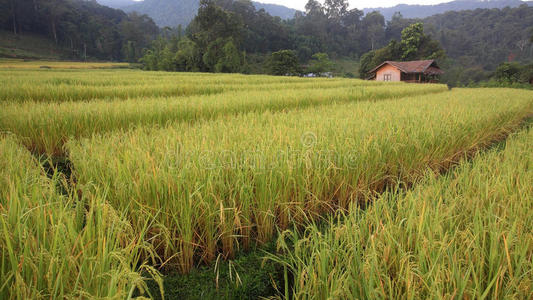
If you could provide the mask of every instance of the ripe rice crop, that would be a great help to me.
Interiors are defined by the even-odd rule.
[[[63,71],[16,71],[0,73],[0,100],[7,102],[51,102],[88,101],[96,99],[110,100],[155,97],[202,95],[242,90],[291,90],[295,89],[332,88],[371,86],[380,86],[385,83],[348,79],[281,78],[277,77],[233,75],[182,74],[153,72],[142,72],[126,70],[91,71],[87,70],[79,71]],[[399,83],[390,85],[404,85]]]
[[[503,149],[497,148],[478,156],[471,162],[465,162],[441,178],[429,173],[418,187],[406,192],[397,191],[384,194],[366,211],[353,206],[348,214],[332,220],[325,231],[314,224],[301,233],[286,231],[277,243],[284,256],[271,258],[283,263],[294,276],[293,289],[287,288],[286,298],[309,299],[531,299],[533,288],[533,154],[533,127],[510,138]]]
[[[94,133],[99,133],[117,129],[126,129],[142,125],[164,125],[169,122],[195,122],[226,115],[232,115],[249,112],[278,111],[326,104],[395,98],[408,96],[442,92],[448,89],[442,85],[402,85],[390,85],[386,88],[378,87],[352,87],[332,89],[303,89],[294,91],[284,90],[247,91],[227,93],[217,95],[180,98],[137,99],[124,101],[102,101],[55,103],[16,103],[5,105],[0,114],[0,130],[7,131],[17,134],[28,148],[36,152],[59,156],[64,155],[63,146],[66,140],[73,137],[87,137]]]
[[[151,253],[150,246],[142,241],[142,232],[133,232],[131,227],[118,212],[107,203],[102,196],[87,193],[83,199],[76,200],[73,196],[61,195],[55,190],[60,181],[56,173],[50,180],[39,164],[26,149],[16,143],[12,137],[0,138],[0,279],[0,299],[44,299],[99,298],[124,299],[131,296],[135,290],[144,291],[146,287],[141,271],[151,274],[157,278],[157,272],[140,260],[141,248],[144,254]]]
[[[247,85],[258,85],[282,83],[305,83],[314,82],[320,84],[327,84],[333,82],[342,82],[350,85],[354,84],[367,85],[385,85],[404,84],[402,83],[386,83],[374,81],[367,81],[354,79],[332,78],[308,78],[255,75],[229,74],[199,73],[180,73],[158,72],[141,72],[134,70],[2,70],[0,77],[3,82],[8,82],[12,84],[32,83],[33,84],[62,84],[83,85],[90,86],[94,85],[103,86],[116,85],[121,86],[125,85],[150,84],[157,84],[196,83],[204,85],[219,84],[234,85],[238,84]]]
[[[533,109],[532,93],[502,89],[485,90],[460,90],[428,96],[420,96],[396,101],[364,102],[315,107],[289,113],[244,114],[222,120],[207,121],[194,125],[182,123],[159,129],[143,127],[136,130],[111,133],[85,139],[69,141],[67,146],[77,179],[83,184],[95,184],[101,188],[109,189],[108,200],[117,210],[126,210],[133,228],[144,228],[146,218],[157,220],[148,230],[154,246],[170,267],[186,272],[198,261],[211,262],[219,252],[230,258],[239,246],[246,247],[254,240],[264,243],[272,239],[277,226],[282,229],[337,208],[347,208],[354,202],[363,202],[390,186],[415,182],[427,168],[438,169],[447,168],[465,153],[484,146],[515,128]]]

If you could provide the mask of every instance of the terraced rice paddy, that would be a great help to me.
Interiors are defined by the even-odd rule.
[[[93,194],[86,197],[78,198],[71,194],[60,194],[56,188],[61,184],[61,179],[56,172],[50,179],[37,160],[12,137],[0,138],[0,274],[0,299],[53,299],[107,297],[117,299],[125,298],[137,289],[144,289],[146,285],[139,272],[143,270],[155,274],[153,268],[145,264],[140,258],[141,249],[150,250],[142,241],[142,233],[133,231],[128,223],[105,199],[103,195]]]
[[[531,299],[533,291],[533,167],[533,128],[511,136],[506,145],[478,155],[470,162],[465,163],[440,178],[430,171],[412,191],[392,191],[381,196],[366,211],[353,206],[348,213],[331,220],[325,231],[313,224],[300,233],[287,231],[279,241],[279,247],[286,255],[272,258],[283,262],[294,275],[294,290],[287,293],[296,299],[450,299]]]
[[[182,74],[128,70],[0,69],[0,140],[3,178],[0,211],[0,265],[3,278],[9,278],[0,288],[0,298],[15,298],[18,294],[36,298],[95,297],[123,298],[145,292],[146,277],[159,280],[159,272],[176,271],[185,274],[197,266],[213,263],[217,258],[233,259],[237,252],[276,240],[279,231],[294,230],[294,249],[284,248],[285,256],[278,258],[298,281],[285,292],[299,298],[373,298],[411,296],[434,297],[451,295],[451,286],[443,283],[445,275],[457,278],[467,270],[473,277],[456,291],[470,297],[484,296],[483,287],[495,295],[521,296],[532,283],[531,266],[524,262],[531,257],[531,245],[524,242],[528,236],[524,228],[511,239],[520,255],[508,254],[505,260],[490,256],[490,273],[479,272],[481,261],[466,257],[466,269],[453,269],[441,258],[433,270],[417,268],[422,274],[406,283],[383,271],[382,262],[371,260],[365,270],[373,281],[352,288],[345,282],[362,270],[356,263],[359,256],[349,253],[347,242],[339,246],[340,259],[324,249],[324,260],[337,259],[348,267],[335,269],[335,264],[329,263],[332,272],[337,272],[331,287],[305,277],[322,278],[312,255],[315,243],[305,234],[298,234],[298,229],[306,228],[309,235],[317,228],[308,226],[340,211],[346,213],[342,224],[357,226],[341,237],[354,242],[361,237],[356,229],[379,221],[373,211],[405,196],[389,192],[396,187],[419,192],[418,181],[425,181],[427,172],[439,174],[518,129],[533,111],[533,92],[505,89],[462,89],[450,91],[443,85],[389,84],[347,79],[312,79],[238,75]],[[431,243],[444,243],[446,235],[423,240],[417,232],[406,231],[405,237],[413,255]],[[406,212],[404,224],[423,224],[430,236],[434,222],[442,222],[452,212],[443,212],[425,220]],[[519,201],[508,212],[531,224],[531,193]],[[38,163],[64,161],[68,172],[46,171]],[[477,240],[459,229],[453,232],[464,237],[453,239],[458,249]],[[487,199],[493,193],[472,188],[472,194]],[[495,223],[478,222],[479,230],[489,231]],[[415,264],[388,250],[393,263],[402,258],[410,266]],[[449,200],[476,207],[472,198]],[[389,248],[402,241],[388,236]],[[515,195],[510,187],[499,192]],[[515,222],[515,231],[526,226]],[[362,218],[364,207],[371,217]],[[491,205],[486,215],[496,214]],[[488,288],[496,273],[499,279]],[[512,280],[507,269],[518,277]],[[441,178],[443,187],[451,183]]]

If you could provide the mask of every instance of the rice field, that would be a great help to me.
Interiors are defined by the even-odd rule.
[[[247,91],[254,90],[265,91],[326,89],[371,87],[384,85],[379,82],[348,79],[283,78],[257,75],[252,76],[242,75],[223,76],[211,74],[189,73],[185,74],[159,73],[140,72],[135,70],[13,70],[5,69],[0,75],[0,99],[4,102],[51,102],[56,103],[76,101],[132,99],[143,99],[152,98],[218,94],[230,91]]]
[[[218,120],[196,125],[168,126],[157,130],[144,128],[127,132],[113,133],[68,143],[67,148],[79,183],[94,183],[103,188],[109,188],[113,205],[130,210],[130,220],[143,220],[142,216],[154,216],[154,245],[169,264],[175,263],[182,272],[188,272],[194,265],[194,257],[199,257],[209,264],[219,253],[231,258],[239,245],[247,246],[251,239],[266,243],[272,238],[277,228],[286,229],[289,225],[302,221],[310,215],[320,215],[333,208],[347,208],[350,203],[365,201],[367,196],[383,190],[387,185],[413,181],[427,168],[443,168],[459,155],[487,144],[516,127],[531,109],[531,99],[508,91],[489,93],[481,100],[474,100],[475,91],[457,91],[431,97],[418,97],[372,103],[359,103],[313,108],[288,114],[247,114],[222,121]]]
[[[57,172],[49,178],[40,163],[11,136],[0,138],[0,275],[0,299],[47,299],[94,298],[125,299],[137,290],[145,290],[146,286],[142,272],[159,276],[154,268],[142,260],[141,249],[145,255],[151,251],[150,246],[143,242],[142,233],[133,231],[126,219],[105,200],[105,194],[94,194],[79,198],[70,193],[64,194],[59,193],[57,188],[63,181]]]
[[[12,79],[4,81],[4,85],[10,87],[0,89],[0,101],[4,100],[3,108],[0,112],[0,129],[18,135],[32,152],[64,157],[64,142],[70,138],[86,137],[93,134],[148,125],[165,125],[170,122],[196,122],[226,115],[233,115],[251,112],[279,111],[331,104],[364,101],[374,101],[416,95],[445,92],[447,88],[441,85],[412,86],[395,83],[386,89],[381,88],[382,83],[357,80],[337,79],[326,80],[290,78],[284,82],[278,77],[234,75],[230,76],[187,74],[152,73],[126,70],[109,71],[61,72],[50,71],[44,76],[39,76],[39,72],[29,75],[37,82],[33,82],[23,73],[18,72]],[[114,86],[98,86],[99,82],[117,82]],[[50,86],[49,81],[66,82],[70,82]],[[82,81],[89,82],[94,85],[77,84]],[[124,85],[125,78],[129,80],[129,87]],[[148,77],[147,82],[143,83],[142,76]],[[132,82],[141,82],[136,85]]]
[[[417,187],[409,191],[393,190],[380,196],[366,211],[355,206],[337,218],[331,218],[327,227],[312,225],[300,231],[285,231],[277,243],[284,256],[271,258],[284,264],[294,276],[294,283],[285,295],[297,299],[531,299],[533,295],[533,171],[532,167],[533,129],[529,128],[511,137],[504,146],[476,156],[471,162],[465,162],[446,175],[437,178],[431,171],[423,177]]]
[[[531,289],[531,245],[524,240],[531,236],[531,189],[527,160],[497,158],[505,152],[494,150],[485,156],[493,169],[505,165],[507,172],[489,179],[471,171],[472,180],[459,183],[453,179],[471,164],[461,161],[518,131],[533,112],[533,92],[508,89],[458,89],[451,91],[444,85],[418,85],[382,83],[348,79],[319,79],[213,74],[149,72],[127,69],[102,69],[110,66],[58,63],[55,68],[40,68],[39,63],[14,66],[1,62],[0,67],[0,226],[0,290],[0,299],[43,298],[114,298],[151,297],[146,282],[153,281],[162,288],[162,274],[175,271],[185,275],[197,267],[235,258],[240,253],[279,239],[280,252],[268,255],[287,269],[287,287],[277,295],[263,295],[300,299],[400,298],[483,297],[491,296],[521,298]],[[374,238],[390,222],[391,233],[384,231],[379,249],[372,249],[356,242]],[[398,202],[414,206],[424,198],[415,195],[427,189],[424,209],[409,211]],[[517,202],[505,208],[490,199],[497,191],[502,198]],[[451,209],[433,203],[432,192],[443,202],[453,201]],[[467,230],[466,209],[479,219]],[[332,231],[339,244],[326,240]],[[458,253],[471,251],[471,256],[459,259]],[[330,220],[329,228],[323,233],[324,220]],[[337,235],[341,226],[354,226]],[[319,248],[324,242],[336,249]],[[498,242],[504,236],[505,250]],[[483,182],[484,189],[471,186]],[[469,197],[458,195],[468,190]]]

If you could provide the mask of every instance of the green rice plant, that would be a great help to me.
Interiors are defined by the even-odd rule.
[[[219,95],[188,97],[189,98],[139,99],[113,102],[103,101],[57,103],[15,103],[7,105],[0,112],[0,130],[8,131],[20,136],[25,145],[33,151],[58,156],[64,155],[63,144],[70,138],[87,137],[93,134],[118,129],[126,129],[143,125],[164,125],[169,122],[195,122],[227,115],[232,115],[249,112],[278,111],[327,104],[357,101],[371,101],[447,91],[446,87],[441,85],[393,85],[386,88],[376,87],[367,87],[328,89],[256,91],[229,92]]]
[[[440,177],[429,171],[418,186],[409,191],[391,191],[381,196],[366,211],[354,205],[347,214],[331,219],[328,228],[311,225],[304,230],[286,231],[278,241],[278,247],[283,254],[269,257],[283,264],[294,276],[294,284],[285,298],[304,299],[531,299],[533,295],[533,163],[533,129],[529,128],[512,136],[505,145],[477,155],[471,162],[466,161],[448,173]]]
[[[153,252],[150,245],[142,240],[142,231],[135,232],[122,215],[107,203],[103,194],[98,194],[95,188],[91,194],[88,190],[80,200],[76,201],[74,195],[61,195],[55,190],[60,181],[56,173],[50,180],[35,158],[11,137],[0,138],[0,279],[0,299],[89,299],[98,298],[121,299],[130,298],[135,294],[146,294],[145,274],[156,279],[160,278],[158,272],[145,263],[143,256]]]
[[[67,142],[67,147],[76,177],[81,184],[93,184],[110,191],[107,200],[118,210],[126,210],[133,227],[143,228],[145,219],[156,219],[149,231],[153,245],[166,261],[165,266],[187,272],[199,261],[210,262],[220,253],[231,258],[238,247],[245,247],[255,241],[265,243],[272,239],[277,227],[284,229],[339,208],[347,209],[351,203],[362,203],[391,186],[416,182],[428,167],[436,170],[447,168],[464,154],[487,145],[512,131],[533,109],[532,93],[525,91],[492,89],[488,90],[460,90],[428,96],[419,96],[396,101],[363,102],[315,107],[289,113],[244,114],[195,124],[181,123],[161,128],[142,127],[135,130],[115,132]]]

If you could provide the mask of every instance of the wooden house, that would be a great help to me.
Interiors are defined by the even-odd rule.
[[[423,83],[438,82],[439,76],[444,73],[438,66],[434,60],[422,60],[420,61],[408,61],[404,62],[392,61],[386,61],[369,72],[373,75],[368,79],[379,81],[386,81],[397,82],[401,81],[415,83]]]

